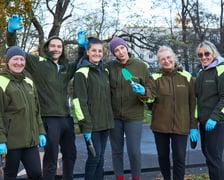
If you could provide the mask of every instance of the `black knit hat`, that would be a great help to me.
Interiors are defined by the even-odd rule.
[[[6,51],[6,55],[5,62],[8,63],[8,62],[13,56],[18,55],[23,56],[25,59],[25,52],[18,46],[10,46]]]

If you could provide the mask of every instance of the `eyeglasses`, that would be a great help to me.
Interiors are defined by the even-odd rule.
[[[209,57],[210,56],[210,52],[205,52],[204,54],[202,53],[198,53],[198,57],[200,58],[204,57],[202,56]]]

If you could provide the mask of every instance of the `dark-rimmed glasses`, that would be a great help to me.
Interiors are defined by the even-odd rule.
[[[202,56],[209,57],[210,56],[210,52],[205,52],[204,54],[202,53],[198,53],[198,57],[200,58],[204,57]]]

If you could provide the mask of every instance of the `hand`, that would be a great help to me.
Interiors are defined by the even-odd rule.
[[[86,51],[88,48],[88,44],[89,42],[87,38],[86,40],[86,31],[81,30],[81,31],[78,32],[78,39],[77,40],[78,44],[80,47],[84,47]]]
[[[9,18],[8,23],[8,32],[12,33],[16,31],[17,30],[19,30],[23,28],[22,24],[21,26],[22,21],[22,17],[18,16],[20,15],[15,14],[13,15],[11,15],[13,16]]]
[[[134,92],[138,94],[143,95],[145,94],[145,89],[142,85],[138,83],[132,82],[131,85]]]
[[[218,122],[209,118],[206,123],[205,125],[205,129],[206,131],[210,131],[214,129],[217,123]]]
[[[86,141],[89,141],[91,138],[91,133],[83,133],[83,135]]]
[[[7,147],[5,143],[0,143],[0,155],[5,154],[7,154]]]
[[[46,139],[45,135],[40,134],[39,137],[39,145],[40,147],[44,147],[46,144]]]
[[[197,129],[192,129],[194,128],[190,129],[190,138],[192,142],[197,142],[198,140],[199,134]]]

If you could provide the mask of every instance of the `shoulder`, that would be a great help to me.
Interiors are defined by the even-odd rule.
[[[177,72],[182,76],[186,78],[189,83],[190,81],[192,77],[192,76],[188,71],[184,70],[178,70]]]
[[[224,72],[224,62],[222,64],[221,62],[218,66],[217,64],[216,68],[218,76],[222,75]]]
[[[88,76],[90,68],[87,66],[85,67],[80,67],[76,72],[76,74],[80,73],[84,75],[86,79],[87,77],[88,79]]]

